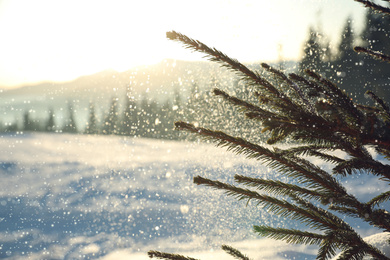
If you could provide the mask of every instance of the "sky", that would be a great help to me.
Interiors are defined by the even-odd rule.
[[[242,62],[273,61],[279,58],[298,60],[301,56],[304,41],[307,37],[309,25],[320,28],[333,45],[337,44],[343,26],[348,17],[352,17],[357,32],[362,28],[365,8],[352,0],[201,0],[194,1],[174,0],[145,0],[141,1],[97,0],[0,0],[0,87],[8,88],[45,81],[65,81],[86,75],[109,69],[124,71],[140,65],[155,64],[164,59],[199,60],[203,56],[185,49],[178,43],[167,40],[164,34],[168,31],[175,30],[217,49]]]

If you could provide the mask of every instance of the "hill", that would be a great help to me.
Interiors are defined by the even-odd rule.
[[[44,112],[46,114],[49,107],[59,110],[65,109],[68,102],[72,102],[80,110],[84,110],[90,102],[98,103],[97,107],[106,107],[110,101],[110,97],[125,97],[126,89],[130,84],[134,92],[133,94],[138,99],[142,95],[146,95],[158,98],[162,100],[170,98],[174,89],[179,89],[182,94],[194,83],[200,86],[208,85],[212,79],[222,80],[224,72],[219,69],[217,65],[206,62],[199,62],[168,60],[164,60],[154,65],[138,67],[124,72],[119,72],[112,70],[107,70],[91,75],[83,76],[68,82],[46,82],[38,84],[24,86],[14,89],[4,90],[0,95],[0,111],[4,117],[0,121],[8,121],[16,115],[27,110],[40,114]]]
[[[112,94],[119,90],[124,89],[131,83],[132,87],[138,92],[142,92],[148,89],[152,92],[160,88],[165,87],[171,88],[175,85],[181,85],[185,82],[195,80],[193,75],[199,72],[203,75],[205,71],[215,70],[216,66],[207,62],[175,61],[177,60],[165,60],[160,63],[148,66],[137,67],[128,71],[120,72],[112,70],[107,70],[90,75],[82,76],[74,80],[66,82],[46,82],[38,84],[24,86],[14,89],[4,90],[1,95],[1,98],[20,97],[39,100],[41,101],[48,100],[59,97],[64,98],[94,99],[103,95]],[[202,84],[206,79],[198,79]],[[207,75],[211,77],[212,73]]]
[[[59,119],[66,116],[68,103],[72,104],[78,114],[78,120],[85,120],[90,102],[94,102],[98,114],[107,109],[112,97],[119,97],[121,104],[126,96],[127,87],[131,84],[132,94],[136,100],[140,100],[144,97],[153,98],[162,101],[172,99],[173,93],[178,92],[182,99],[186,98],[191,87],[195,84],[201,89],[211,89],[213,84],[223,85],[228,88],[232,86],[234,80],[228,71],[220,68],[217,64],[201,61],[182,61],[169,59],[153,65],[138,67],[122,72],[107,70],[91,75],[82,76],[74,80],[66,82],[45,82],[38,84],[24,86],[14,89],[3,90],[0,95],[0,122],[6,123],[21,122],[24,111],[30,111],[35,118],[47,118],[49,109],[53,109]],[[294,68],[295,63],[288,62],[286,67],[290,70]]]

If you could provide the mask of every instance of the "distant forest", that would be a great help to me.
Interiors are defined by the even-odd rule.
[[[1,124],[0,132],[22,132],[35,131],[48,132],[133,136],[140,137],[155,138],[176,140],[184,138],[179,133],[173,130],[173,121],[182,120],[212,128],[217,125],[225,127],[224,131],[233,134],[244,129],[243,124],[253,124],[243,118],[239,118],[239,122],[233,122],[231,118],[236,114],[235,108],[228,107],[220,100],[209,92],[218,82],[214,80],[209,85],[207,91],[205,86],[198,86],[196,82],[192,84],[190,92],[187,96],[181,96],[179,91],[174,91],[169,100],[163,101],[145,96],[135,95],[131,86],[127,86],[127,95],[123,102],[123,97],[107,97],[108,109],[98,116],[96,112],[96,104],[92,101],[90,102],[88,116],[82,125],[76,123],[77,112],[73,107],[72,102],[68,101],[67,114],[60,126],[53,109],[48,108],[47,116],[45,120],[33,118],[30,111],[23,111],[22,123],[16,120],[12,123]],[[367,102],[364,96],[365,91],[372,90],[379,96],[390,102],[389,78],[383,78],[384,71],[390,71],[390,64],[375,61],[367,55],[359,55],[352,48],[357,45],[389,53],[384,46],[390,46],[390,17],[386,17],[369,10],[366,14],[366,26],[358,36],[354,31],[351,19],[347,19],[340,38],[339,46],[330,46],[326,36],[320,30],[313,27],[309,29],[307,40],[303,47],[303,56],[296,69],[296,73],[303,74],[303,68],[309,68],[316,71],[338,84],[354,99],[363,104]],[[238,96],[248,95],[244,87],[244,83],[234,79],[234,86],[230,86]],[[215,117],[222,108],[226,117],[222,118]],[[283,61],[279,60],[278,69],[285,70]],[[249,132],[244,135],[249,140],[253,133]],[[255,97],[249,97],[255,101]]]

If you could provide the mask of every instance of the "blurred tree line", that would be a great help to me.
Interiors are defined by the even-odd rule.
[[[130,86],[127,87],[125,99],[116,97],[112,97],[107,100],[108,106],[99,102],[99,108],[104,110],[99,114],[96,109],[97,103],[90,101],[88,108],[88,114],[86,118],[81,118],[81,112],[74,108],[72,101],[68,101],[66,111],[64,116],[58,116],[53,109],[48,109],[46,117],[42,115],[38,116],[31,110],[24,111],[21,122],[15,119],[12,123],[0,124],[0,132],[46,132],[115,135],[178,140],[180,136],[179,132],[173,130],[173,123],[183,116],[193,123],[197,120],[202,120],[200,116],[205,109],[212,110],[217,108],[210,107],[208,95],[212,99],[213,97],[206,92],[200,92],[197,84],[193,83],[188,97],[181,97],[178,88],[166,101],[158,101],[158,99],[149,97],[147,93],[140,95],[137,100],[135,93]]]
[[[353,21],[348,18],[342,31],[340,42],[336,48],[332,49],[327,38],[321,31],[310,27],[308,40],[304,46],[303,55],[302,59],[298,67],[299,73],[305,68],[312,69],[335,82],[351,96],[356,101],[360,103],[366,103],[367,101],[362,94],[370,89],[386,101],[390,102],[390,91],[385,71],[390,71],[390,64],[376,61],[367,55],[359,55],[353,49],[356,45],[388,53],[390,44],[390,17],[379,14],[369,9],[366,14],[365,21],[365,26],[359,36],[356,34],[353,28]]]
[[[218,125],[224,125],[227,132],[235,133],[242,132],[242,128],[237,128],[237,120],[246,120],[245,117],[238,116],[239,119],[233,119],[237,113],[236,109],[226,105],[209,91],[218,86],[219,82],[215,79],[210,82],[210,86],[200,88],[197,83],[193,82],[189,87],[189,91],[185,96],[181,96],[179,89],[176,89],[169,98],[164,101],[158,101],[158,99],[149,97],[146,93],[142,95],[136,95],[130,86],[127,87],[125,99],[116,97],[112,97],[107,100],[108,106],[99,102],[99,109],[106,107],[101,113],[97,113],[96,103],[92,102],[89,103],[87,116],[81,117],[81,113],[73,107],[73,102],[69,101],[66,110],[65,116],[57,116],[53,109],[47,109],[46,118],[37,117],[33,111],[24,111],[21,123],[14,119],[14,123],[2,125],[0,132],[33,132],[77,133],[84,134],[117,135],[176,140],[190,137],[187,135],[182,135],[177,131],[173,131],[174,122],[180,119],[184,119],[196,125],[201,124],[210,127],[214,127]],[[248,96],[247,92],[239,92],[244,87],[239,87],[240,82],[237,80],[232,83],[232,89],[236,89],[236,94],[243,97]],[[219,118],[214,116],[221,110],[225,111],[227,118]],[[243,121],[239,123],[243,127]]]
[[[176,140],[184,138],[196,138],[198,137],[181,136],[179,132],[173,130],[173,123],[178,120],[184,120],[195,125],[200,125],[211,128],[224,126],[224,131],[232,135],[242,134],[243,129],[257,129],[251,126],[253,120],[248,120],[230,106],[225,106],[223,102],[209,92],[220,84],[217,79],[213,79],[208,86],[199,86],[193,82],[186,97],[180,96],[183,91],[176,89],[169,99],[162,102],[154,98],[148,97],[147,93],[136,98],[134,91],[128,85],[124,102],[117,97],[112,97],[107,100],[108,108],[99,115],[96,110],[96,103],[90,101],[88,115],[84,120],[75,120],[81,115],[72,107],[72,102],[68,102],[67,115],[62,120],[61,125],[53,109],[49,109],[45,119],[36,119],[31,111],[25,111],[21,123],[16,122],[1,124],[0,132],[32,131],[113,135],[118,135]],[[362,95],[366,90],[371,89],[386,101],[390,102],[390,90],[387,85],[384,71],[390,71],[390,63],[379,63],[366,55],[358,55],[353,49],[356,44],[389,53],[385,46],[390,46],[390,17],[383,16],[368,9],[366,16],[366,24],[359,36],[354,32],[352,20],[348,18],[343,29],[339,45],[332,49],[326,36],[319,30],[310,27],[308,38],[304,45],[302,58],[297,67],[298,72],[303,72],[303,68],[312,69],[335,82],[358,102],[363,103],[367,102]],[[244,92],[240,80],[234,80],[230,86],[231,90],[237,97],[248,100],[256,98],[248,91]],[[243,137],[250,140],[254,130],[244,130]],[[224,117],[217,116],[222,109]],[[103,106],[99,101],[99,109]],[[284,61],[280,61],[281,67]]]

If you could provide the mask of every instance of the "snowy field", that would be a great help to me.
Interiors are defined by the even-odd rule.
[[[191,179],[197,175],[232,183],[235,173],[270,178],[284,178],[253,160],[248,160],[207,144],[129,138],[110,136],[95,136],[56,134],[26,134],[22,135],[3,135],[0,140],[0,258],[19,259],[147,259],[147,250],[158,250],[186,255],[202,259],[234,259],[220,250],[220,246],[225,243],[239,249],[253,259],[315,259],[317,248],[298,245],[289,245],[282,242],[257,237],[251,231],[253,225],[267,225],[299,228],[296,224],[270,214],[253,205],[226,196],[221,192],[193,184]],[[378,185],[375,180],[365,175],[345,182],[350,191],[362,199],[386,188],[385,183]],[[364,235],[371,235],[377,231],[355,221],[355,227]],[[322,167],[327,168],[326,164],[322,163]]]

